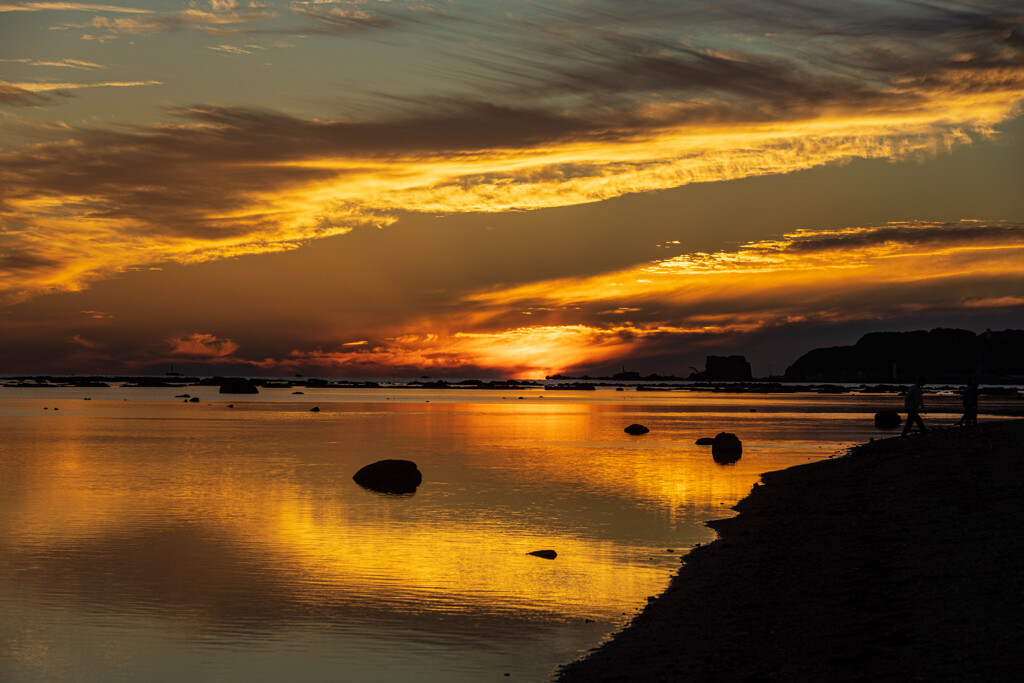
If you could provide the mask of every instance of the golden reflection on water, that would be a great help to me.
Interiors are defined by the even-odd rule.
[[[9,438],[2,468],[5,493],[0,509],[0,581],[19,590],[14,609],[41,620],[42,605],[112,614],[143,612],[174,629],[227,632],[241,627],[312,621],[390,634],[451,615],[500,623],[576,623],[586,618],[614,626],[664,587],[685,548],[713,537],[702,521],[731,514],[727,508],[748,492],[759,473],[831,454],[839,443],[867,439],[863,413],[827,414],[832,430],[822,448],[822,419],[777,402],[772,413],[749,413],[756,399],[699,397],[585,400],[510,396],[508,401],[429,403],[369,401],[323,404],[319,415],[287,402],[241,403],[229,411],[224,401],[192,405],[160,401],[65,403],[61,412],[40,413],[37,401],[4,399],[0,416]],[[359,488],[350,477],[363,464],[388,457],[416,460],[425,482],[412,496],[386,496]],[[694,440],[726,429],[742,435],[745,454],[737,465],[720,467]],[[646,423],[652,432],[638,439],[621,431],[630,422]],[[525,554],[544,547],[559,552],[554,562]],[[575,649],[593,646],[593,633],[582,631]]]

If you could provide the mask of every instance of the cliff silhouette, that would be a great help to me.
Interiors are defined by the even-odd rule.
[[[875,332],[864,335],[854,345],[819,348],[806,353],[785,370],[785,379],[798,381],[821,380],[840,382],[883,381],[909,382],[922,375],[934,382],[964,382],[972,378],[985,382],[1004,381],[1016,378],[1024,380],[1024,330],[987,331],[980,334],[961,329],[937,328],[929,331],[891,332]]]

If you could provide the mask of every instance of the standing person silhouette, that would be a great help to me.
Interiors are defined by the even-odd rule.
[[[901,436],[906,436],[910,431],[913,424],[916,423],[920,432],[924,433],[926,429],[920,414],[925,408],[923,402],[923,391],[926,381],[925,377],[921,376],[907,391],[905,398],[905,409],[908,414],[906,422],[903,430]]]
[[[964,412],[960,422],[961,426],[977,426],[978,397],[978,386],[976,381],[971,380],[963,390],[963,406]]]

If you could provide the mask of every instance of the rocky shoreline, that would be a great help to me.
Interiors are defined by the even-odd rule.
[[[562,683],[609,681],[1012,681],[1024,671],[1024,571],[1024,532],[1019,519],[1024,496],[1024,420],[986,423],[974,428],[933,429],[923,435],[883,439],[856,447],[847,456],[763,474],[762,483],[737,505],[738,517],[709,523],[720,539],[690,552],[667,590],[639,614],[628,627],[583,659],[564,666],[556,679]]]

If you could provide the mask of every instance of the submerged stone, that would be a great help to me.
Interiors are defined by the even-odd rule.
[[[646,427],[642,425],[638,424],[632,424],[623,429],[627,434],[634,435],[640,435],[648,433],[650,430]]]

